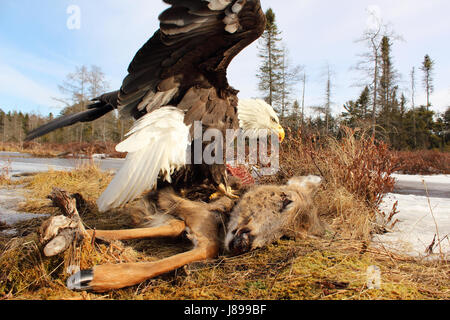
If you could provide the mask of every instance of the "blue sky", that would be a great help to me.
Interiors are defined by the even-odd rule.
[[[119,88],[128,66],[135,53],[158,28],[157,15],[168,6],[158,0],[0,0],[0,107],[4,110],[20,110],[45,114],[58,113],[62,106],[52,98],[61,96],[58,88],[67,74],[74,71],[76,66],[97,64],[104,71],[112,89]],[[361,89],[354,85],[360,74],[351,70],[358,59],[357,54],[366,51],[364,45],[355,43],[366,27],[368,18],[367,7],[375,8],[385,23],[389,23],[394,31],[405,40],[394,43],[393,54],[395,66],[401,75],[400,86],[409,99],[409,74],[413,66],[418,69],[425,54],[429,54],[435,61],[435,91],[432,97],[434,110],[441,112],[450,104],[450,21],[450,0],[345,0],[341,1],[323,0],[261,0],[263,8],[273,7],[293,64],[305,65],[308,78],[306,97],[306,105],[323,105],[325,86],[324,68],[328,63],[333,71],[333,112],[343,112],[342,104],[358,96]],[[229,69],[230,83],[241,91],[240,98],[258,97],[256,73],[259,63],[256,42],[236,58]],[[81,15],[80,29],[69,30],[66,23],[70,16],[66,10],[73,5],[79,6]],[[420,79],[420,73],[417,69],[417,103],[426,103]],[[301,89],[299,84],[295,89],[297,96],[301,97]]]

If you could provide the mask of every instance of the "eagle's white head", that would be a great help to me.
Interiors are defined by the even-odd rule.
[[[244,130],[245,133],[250,135],[257,134],[259,130],[267,130],[272,133],[277,134],[281,143],[285,137],[285,132],[281,125],[278,117],[273,108],[263,100],[259,99],[245,99],[243,100],[239,100],[237,110],[240,128]]]

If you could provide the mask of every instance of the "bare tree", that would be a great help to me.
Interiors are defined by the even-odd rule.
[[[74,73],[68,74],[63,84],[59,86],[60,91],[66,96],[63,98],[53,98],[56,100],[64,104],[66,110],[78,112],[84,111],[90,100],[102,94],[108,89],[109,85],[105,80],[105,76],[100,67],[93,65],[89,69],[85,66],[77,67]],[[82,123],[74,126],[75,130],[75,139],[80,142],[83,142],[83,139],[87,139],[89,137],[84,137],[85,125]],[[95,140],[95,126],[93,122],[87,126],[91,126],[92,131],[91,136],[91,140]],[[106,123],[104,124],[103,133],[103,140],[106,141],[105,132]],[[73,129],[68,130],[72,133]],[[99,121],[106,121],[103,119]]]
[[[68,107],[75,105],[79,105],[79,112],[84,111],[88,97],[88,92],[90,73],[85,65],[80,67],[76,67],[76,71],[67,75],[66,79],[61,86],[59,84],[59,90],[67,97],[64,99],[55,99],[58,101],[64,103]],[[83,142],[83,134],[84,126],[82,122],[81,124],[77,125],[78,129],[78,138],[79,142]]]
[[[307,79],[306,72],[306,71],[303,72],[302,83],[302,98],[301,111],[301,115],[302,127],[305,125],[304,120],[305,101],[306,83]]]
[[[300,81],[300,73],[303,67],[299,66],[291,67],[290,61],[288,55],[288,49],[283,45],[282,52],[282,63],[280,67],[280,88],[281,118],[284,119],[286,114],[288,105],[292,94],[294,85]]]
[[[95,98],[102,94],[109,89],[109,84],[105,80],[105,75],[102,71],[100,67],[93,65],[90,70],[89,75],[89,79],[88,79],[90,86],[89,91],[91,99]],[[103,116],[101,120],[103,122],[102,135],[103,141],[106,142],[106,123],[107,117]],[[92,140],[95,140],[95,121],[91,122],[92,130]]]

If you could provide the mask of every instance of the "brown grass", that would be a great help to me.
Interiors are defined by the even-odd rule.
[[[51,170],[48,172],[39,173],[30,177],[22,178],[22,182],[26,184],[26,189],[30,192],[27,196],[27,201],[18,208],[22,211],[37,213],[44,213],[48,212],[48,202],[47,197],[55,186],[73,193],[78,193],[86,200],[89,205],[90,210],[96,211],[95,201],[106,188],[112,179],[112,173],[101,171],[99,167],[92,163],[87,163],[72,171],[55,171]]]
[[[190,299],[262,299],[291,299],[295,300],[312,299],[353,299],[358,300],[389,299],[441,299],[445,300],[450,298],[450,287],[448,281],[449,265],[442,263],[419,263],[410,259],[388,255],[374,249],[365,249],[363,242],[311,240],[296,241],[284,240],[266,248],[237,257],[220,256],[217,260],[205,263],[198,263],[133,287],[102,294],[72,292],[65,287],[67,260],[68,255],[52,258],[43,258],[35,233],[21,239],[14,239],[1,249],[0,266],[2,273],[0,277],[0,296],[9,299],[157,299],[165,300]],[[148,240],[124,244],[118,243],[111,245],[92,245],[85,242],[81,248],[80,263],[83,268],[102,263],[118,263],[132,261],[151,261],[178,252],[187,246],[186,242]],[[381,270],[381,287],[377,289],[368,289],[366,285],[366,272],[369,266],[377,265]],[[165,252],[157,251],[161,246],[167,248]]]
[[[11,164],[8,160],[4,166],[0,168],[0,185],[9,185],[11,182],[10,174],[11,168]]]
[[[69,251],[59,257],[43,258],[36,230],[43,221],[38,219],[14,226],[25,236],[13,239],[0,236],[0,298],[11,299],[270,299],[450,299],[449,265],[446,261],[420,262],[371,247],[369,237],[375,231],[374,224],[378,205],[383,193],[392,189],[393,182],[388,175],[395,166],[395,160],[384,145],[348,130],[342,140],[318,139],[289,140],[283,148],[281,173],[265,181],[279,184],[293,175],[322,174],[326,180],[316,199],[322,216],[330,226],[330,231],[324,239],[281,240],[269,247],[236,257],[221,256],[214,261],[194,264],[136,286],[104,294],[70,292],[65,286],[66,268],[75,256],[83,269],[99,264],[135,261],[152,261],[187,250],[191,246],[190,241],[161,239],[95,244],[85,242],[75,251]],[[89,228],[118,229],[132,226],[132,221],[126,210],[116,210],[100,215],[94,202],[110,181],[111,175],[93,167],[83,167],[71,172],[50,172],[22,179],[29,193],[29,199],[22,211],[59,214],[46,198],[54,186],[82,195],[86,202],[81,213],[83,220]],[[366,270],[374,265],[382,269],[381,289],[368,289],[366,285]]]

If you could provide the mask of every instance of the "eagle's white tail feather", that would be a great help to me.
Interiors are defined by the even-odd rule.
[[[160,174],[170,183],[170,173],[186,164],[186,151],[189,144],[189,127],[184,124],[184,112],[174,107],[163,107],[143,117],[137,121],[128,134],[128,138],[117,146],[116,150],[122,152],[128,152],[125,162],[112,181],[97,202],[98,207],[101,212],[121,206],[138,197],[145,191],[153,189]]]

